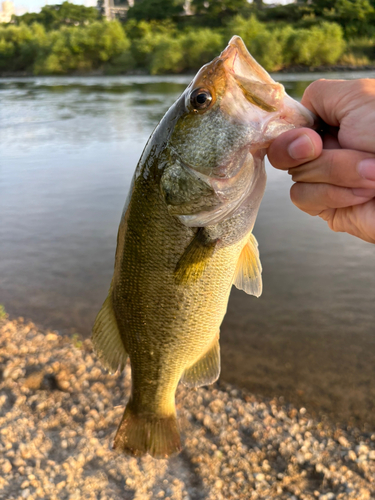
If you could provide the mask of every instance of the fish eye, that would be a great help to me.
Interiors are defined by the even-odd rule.
[[[190,102],[192,106],[195,110],[201,110],[205,109],[209,107],[212,101],[212,96],[209,90],[201,88],[202,89],[197,89],[192,92],[190,96]]]

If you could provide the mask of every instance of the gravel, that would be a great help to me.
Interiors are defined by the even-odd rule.
[[[43,331],[21,319],[0,321],[0,499],[12,500],[57,499],[139,500],[154,499],[176,500],[271,499],[310,500],[368,499],[375,498],[375,436],[350,427],[344,428],[311,417],[305,408],[297,408],[275,399],[264,399],[223,383],[194,391],[180,387],[177,394],[177,406],[184,447],[180,454],[167,460],[156,460],[148,456],[138,459],[118,454],[111,450],[111,443],[130,391],[130,368],[126,368],[123,374],[109,375],[102,367],[93,353],[90,341],[81,342],[78,338],[61,337],[57,332]]]

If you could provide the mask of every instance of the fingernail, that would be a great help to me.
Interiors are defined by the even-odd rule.
[[[357,168],[358,172],[363,178],[368,180],[375,181],[375,159],[371,158],[363,160],[358,164]]]
[[[358,196],[366,198],[370,198],[375,197],[375,189],[357,188],[353,189],[352,188],[352,193],[356,196]]]
[[[288,152],[291,158],[297,160],[308,159],[314,156],[315,149],[313,144],[309,137],[305,134],[294,141],[288,146]]]

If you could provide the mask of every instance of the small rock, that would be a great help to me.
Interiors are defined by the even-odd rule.
[[[343,446],[349,448],[350,446],[350,444],[346,437],[342,436],[340,436],[338,440],[339,443]]]
[[[2,471],[6,474],[9,474],[12,470],[12,465],[9,460],[5,460],[3,463],[2,467]]]

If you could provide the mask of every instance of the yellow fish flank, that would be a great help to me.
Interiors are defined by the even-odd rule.
[[[180,381],[190,387],[212,384],[218,377],[220,372],[219,331],[226,309],[232,284],[252,295],[260,296],[262,287],[258,246],[252,231],[265,187],[264,155],[271,141],[283,131],[299,126],[313,126],[313,117],[306,109],[286,95],[283,87],[272,79],[252,58],[239,37],[233,37],[221,55],[202,68],[185,91],[168,111],[149,139],[136,170],[119,228],[114,273],[108,296],[95,321],[92,340],[97,354],[111,371],[122,370],[129,356],[132,375],[132,393],[114,440],[114,448],[137,456],[149,453],[155,457],[165,457],[179,451],[181,447],[175,408],[175,391]]]

